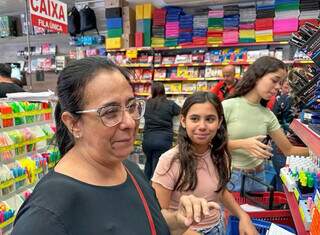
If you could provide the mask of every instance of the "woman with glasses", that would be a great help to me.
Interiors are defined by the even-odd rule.
[[[153,82],[151,89],[152,98],[148,99],[146,103],[146,111],[144,116],[145,122],[143,137],[143,150],[146,156],[146,162],[144,170],[146,177],[150,180],[153,174],[158,162],[161,155],[172,147],[173,135],[173,126],[172,119],[180,113],[180,107],[173,101],[166,98],[164,85],[160,82]]]
[[[16,218],[12,235],[67,235],[110,234],[121,235],[128,234],[133,235],[182,234],[195,219],[209,213],[209,209],[218,205],[193,196],[183,197],[180,201],[179,211],[175,213],[165,210],[161,210],[153,190],[138,167],[133,163],[126,160],[127,156],[131,153],[139,120],[144,115],[145,103],[135,98],[129,80],[129,73],[102,57],[91,57],[72,62],[62,71],[58,78],[57,91],[59,100],[55,112],[55,116],[57,128],[56,138],[59,149],[63,157],[51,172],[41,179],[31,195],[21,207]]]

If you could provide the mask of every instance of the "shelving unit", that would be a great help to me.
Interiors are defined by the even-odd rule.
[[[265,50],[276,51],[281,46],[284,55],[288,55],[289,45],[287,41],[281,41],[278,42],[244,43],[220,44],[192,45],[168,47],[133,47],[117,49],[110,49],[106,51],[115,58],[120,59],[119,55],[127,59],[121,60],[125,62],[119,65],[135,70],[142,69],[138,73],[137,79],[132,81],[135,86],[135,91],[138,96],[146,96],[150,88],[149,84],[153,81],[166,82],[166,94],[173,97],[177,95],[185,95],[192,94],[188,89],[177,93],[175,88],[171,90],[171,85],[175,82],[183,84],[186,82],[194,83],[201,82],[207,82],[207,90],[221,79],[220,71],[222,67],[230,64],[236,66],[237,77],[241,76],[248,66],[254,62],[255,54],[251,53],[247,58],[246,52],[254,50]],[[298,66],[312,64],[312,60],[297,60],[282,60],[290,66]],[[228,49],[228,53],[232,53],[234,57],[230,57],[216,59],[214,56],[215,51]],[[180,63],[176,63],[184,60],[169,58],[178,55],[198,56],[202,54],[204,57],[189,58],[184,61],[198,61],[200,62]],[[147,70],[152,72],[152,77],[145,80],[143,75]],[[140,62],[140,57],[152,56],[152,63],[150,59],[146,64],[145,58],[141,60],[144,63],[135,63]],[[184,74],[183,70],[187,70],[189,75],[185,77],[180,74]],[[196,74],[199,72],[199,77],[192,77],[192,74]],[[208,52],[213,53],[208,57],[204,56]],[[235,48],[235,53],[229,52],[232,48]],[[242,48],[244,48],[245,55],[242,57]],[[195,84],[197,88],[189,90],[198,90],[198,86]],[[205,70],[206,75],[200,70]],[[199,71],[194,73],[191,71]],[[205,76],[213,76],[207,78]],[[132,55],[135,55],[132,60]],[[241,55],[238,54],[240,50]],[[216,61],[223,61],[221,62],[214,62]]]
[[[171,78],[173,79],[167,78],[154,78],[153,81],[163,81],[167,82],[184,81],[218,81],[223,79],[224,78],[220,78],[216,77],[218,78]]]
[[[298,235],[308,235],[311,234],[307,231],[306,231],[299,211],[299,206],[297,201],[293,192],[288,192],[288,191],[285,186],[283,188],[286,195],[286,196],[290,210],[295,226],[295,227],[297,234]]]
[[[270,45],[274,46],[283,45],[288,45],[288,41],[281,41],[279,42],[271,42],[251,43],[243,43],[223,44],[217,44],[197,45],[184,46],[166,47],[135,47],[116,49],[108,49],[107,52],[124,51],[130,50],[145,51],[153,50],[154,51],[171,50],[184,49],[188,49],[207,48],[220,48],[233,47],[260,46],[266,46]]]
[[[290,128],[294,131],[296,135],[298,135],[301,140],[306,144],[315,155],[320,157],[320,136],[312,130],[305,124],[303,124],[300,120],[296,119],[291,123],[291,124]]]
[[[52,108],[48,99],[43,98],[39,101],[33,102],[32,98],[23,98],[18,103],[12,99],[5,99],[1,100],[0,120],[1,125],[0,130],[1,141],[0,148],[0,165],[1,171],[0,194],[0,204],[3,206],[1,210],[12,211],[12,214],[5,221],[0,223],[0,234],[8,234],[14,221],[17,211],[27,196],[38,181],[49,169],[53,167],[58,159],[58,155],[55,155],[57,151],[49,147],[54,134],[51,123],[53,123]]]
[[[306,124],[303,124],[300,120],[296,119],[291,123],[290,127],[295,133],[309,148],[315,156],[320,156],[320,136],[309,128]],[[296,229],[298,235],[307,235],[311,234],[307,231],[306,232],[299,210],[299,206],[296,197],[293,192],[289,192],[284,185],[284,191],[286,195],[288,203]]]

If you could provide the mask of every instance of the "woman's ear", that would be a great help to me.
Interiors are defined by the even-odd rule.
[[[180,123],[183,128],[186,128],[186,118],[182,115],[180,115]]]
[[[68,129],[71,134],[77,139],[81,137],[82,136],[81,132],[80,123],[79,119],[75,118],[70,112],[63,112],[61,116],[61,119],[65,125]]]

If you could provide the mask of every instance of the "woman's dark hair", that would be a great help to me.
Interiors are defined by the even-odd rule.
[[[285,63],[282,61],[273,57],[269,56],[263,56],[256,60],[253,64],[249,66],[248,70],[244,73],[243,77],[237,84],[235,88],[235,92],[229,97],[228,98],[240,97],[245,95],[252,90],[255,86],[257,81],[267,74],[276,72],[280,69],[287,71],[287,67]],[[267,100],[263,99],[260,101],[261,105],[265,107],[268,102]]]
[[[7,78],[11,78],[11,66],[7,64],[0,63],[0,76],[6,77]]]
[[[79,119],[81,115],[76,113],[78,111],[83,109],[84,101],[84,91],[87,84],[94,79],[97,74],[102,71],[119,72],[125,77],[130,85],[130,79],[131,75],[127,69],[118,66],[104,57],[90,57],[74,61],[67,65],[67,67],[63,69],[59,75],[57,85],[57,90],[58,102],[55,111],[56,129],[57,127],[56,136],[56,141],[62,157],[65,154],[74,146],[75,142],[74,138],[72,134],[61,120],[61,116],[63,112],[70,112],[75,118]]]
[[[215,136],[211,141],[211,158],[218,171],[219,181],[217,192],[218,192],[224,189],[229,181],[231,176],[231,156],[228,150],[227,145],[228,139],[226,121],[225,123],[223,108],[220,101],[214,94],[207,92],[196,92],[185,100],[181,110],[181,116],[186,117],[191,107],[195,104],[210,102],[215,108],[219,117],[219,121],[222,120],[222,123]],[[196,187],[198,182],[197,175],[197,158],[192,150],[192,142],[187,133],[186,129],[180,124],[178,138],[178,144],[179,152],[173,159],[170,165],[170,169],[174,161],[178,160],[181,166],[177,182],[174,187],[174,190],[183,191],[194,190]]]
[[[164,86],[162,82],[154,82],[152,83],[151,92],[152,98],[155,98],[159,96],[165,96],[165,90]]]
[[[155,110],[159,108],[160,104],[160,103],[164,102],[165,99],[166,101],[166,97],[165,90],[164,86],[162,82],[153,82],[151,87],[151,91],[152,99],[149,100],[148,105],[150,105],[151,109]]]

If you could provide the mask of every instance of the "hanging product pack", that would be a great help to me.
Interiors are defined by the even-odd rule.
[[[69,32],[71,36],[76,36],[76,34],[80,34],[80,14],[76,7],[72,7],[72,8],[68,13],[68,32]]]
[[[99,32],[97,28],[96,18],[94,10],[93,10],[87,5],[82,9],[80,11],[80,30],[82,34],[87,31],[94,29],[96,29],[96,30],[99,35]]]

